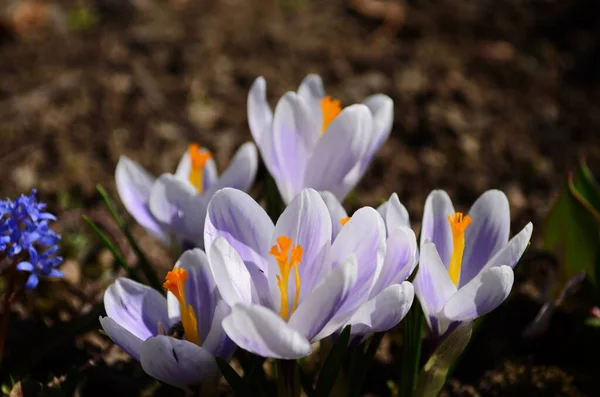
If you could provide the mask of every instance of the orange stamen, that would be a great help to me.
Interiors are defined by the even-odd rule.
[[[189,341],[199,346],[200,346],[200,339],[198,330],[196,317],[192,306],[187,304],[185,296],[185,282],[188,276],[187,272],[182,268],[174,268],[173,270],[168,272],[164,283],[163,284],[164,291],[170,291],[175,296],[179,303],[181,320],[184,330],[185,338]]]
[[[325,133],[326,130],[331,122],[340,114],[342,110],[341,105],[341,101],[336,99],[332,99],[331,97],[327,96],[321,100],[321,107],[323,118],[322,128],[321,133]]]
[[[191,168],[189,176],[189,182],[195,187],[199,194],[202,194],[204,187],[204,168],[206,164],[212,157],[211,153],[207,151],[202,149],[198,144],[190,144],[188,147],[188,151],[191,161]]]
[[[448,268],[448,272],[453,283],[457,286],[459,281],[465,244],[465,240],[464,235],[465,231],[472,221],[470,217],[459,212],[458,212],[448,216],[448,220],[452,232],[453,240],[453,251]]]
[[[300,277],[298,269],[298,265],[302,261],[303,253],[303,247],[299,245],[292,246],[292,241],[289,237],[281,235],[277,240],[277,245],[273,245],[269,253],[274,256],[279,266],[280,274],[276,276],[281,298],[281,305],[280,316],[287,321],[292,313],[296,310],[298,304],[300,291]],[[292,268],[294,269],[295,284],[296,288],[291,313],[289,309],[288,292],[287,290],[289,278]]]

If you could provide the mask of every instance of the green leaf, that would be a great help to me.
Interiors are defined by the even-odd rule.
[[[595,211],[597,217],[600,217],[600,187],[594,177],[587,165],[582,159],[580,162],[578,171],[574,179],[575,188],[581,196]]]
[[[119,227],[123,232],[137,257],[141,268],[150,285],[155,289],[162,293],[163,293],[162,283],[143,252],[138,245],[135,239],[130,232],[127,224],[117,209],[115,204],[102,185],[98,184],[97,189],[114,219]]]
[[[420,366],[422,342],[422,336],[424,321],[424,316],[419,302],[415,300],[411,309],[403,321],[403,340],[400,363],[400,383],[398,384],[400,392],[400,396],[412,396],[415,389]]]
[[[239,374],[232,368],[228,362],[219,357],[215,357],[218,366],[221,372],[225,378],[236,395],[236,396],[251,397],[250,393],[250,389],[247,384],[245,380],[241,378]]]
[[[542,233],[543,240],[545,249],[554,252],[559,259],[561,267],[561,283],[565,283],[580,272],[585,272],[592,283],[596,283],[596,265],[598,248],[600,244],[600,217],[594,206],[587,201],[597,189],[590,181],[584,168],[580,168],[575,175],[570,175],[566,184],[561,190],[557,199],[546,220]]]
[[[121,254],[115,245],[111,242],[109,238],[90,218],[85,215],[81,216],[87,224],[91,227],[94,232],[100,239],[104,245],[108,248],[120,265],[124,268],[128,275],[132,280],[139,281],[136,275],[131,268],[125,259]]]
[[[353,350],[350,366],[348,373],[348,393],[349,397],[355,397],[359,395],[366,377],[378,348],[385,334],[383,331],[372,336],[369,341],[366,351],[362,351],[365,347],[361,345]]]
[[[472,322],[467,322],[460,325],[444,339],[436,349],[419,374],[418,384],[414,395],[418,397],[437,397],[445,384],[448,372],[450,368],[456,360],[462,353],[468,344],[472,334]]]
[[[344,329],[332,347],[330,352],[323,364],[315,389],[314,396],[317,397],[328,397],[330,394],[336,382],[341,367],[347,353],[351,327],[348,324]]]

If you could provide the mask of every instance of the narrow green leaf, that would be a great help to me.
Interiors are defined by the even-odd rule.
[[[575,187],[584,200],[589,203],[600,217],[600,188],[591,171],[587,166],[586,162],[581,159],[576,176],[574,177]]]
[[[215,357],[218,366],[221,372],[233,390],[236,396],[251,397],[249,388],[245,380],[241,378],[239,374],[230,366],[228,362],[219,357]]]
[[[416,386],[420,366],[422,342],[422,336],[424,321],[424,316],[419,302],[415,300],[411,309],[403,321],[403,340],[400,363],[400,382],[398,385],[400,392],[400,396],[412,397]]]
[[[328,397],[335,384],[341,367],[347,352],[351,328],[349,324],[344,329],[332,347],[330,352],[324,362],[316,384],[314,396],[317,397]]]
[[[467,322],[460,325],[444,339],[434,352],[423,368],[419,376],[417,387],[414,396],[419,397],[437,397],[446,382],[448,371],[457,358],[460,356],[466,347],[472,335],[472,322]]]
[[[130,232],[127,224],[122,216],[119,212],[114,202],[110,197],[102,185],[98,184],[97,189],[110,212],[119,227],[123,232],[126,238],[131,246],[137,257],[141,268],[150,285],[155,289],[162,293],[163,292],[162,283],[145,255]]]
[[[131,268],[125,259],[121,254],[115,245],[111,242],[109,238],[90,218],[84,215],[82,217],[100,239],[104,245],[108,248],[115,258],[127,273],[129,278],[136,281],[139,281],[136,275]]]
[[[385,334],[384,332],[373,334],[368,343],[368,347],[364,351],[364,346],[353,349],[351,361],[348,373],[348,392],[349,397],[355,397],[359,395],[369,370],[374,360],[375,355]]]

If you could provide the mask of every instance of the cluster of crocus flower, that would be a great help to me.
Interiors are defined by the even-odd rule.
[[[441,338],[460,323],[488,313],[505,301],[513,285],[513,269],[529,243],[532,231],[531,223],[509,241],[510,219],[508,200],[502,192],[493,190],[484,193],[466,214],[456,212],[446,192],[434,190],[426,200],[419,243],[411,227],[409,214],[395,193],[377,209],[364,206],[349,216],[341,203],[361,178],[374,154],[390,134],[394,104],[387,95],[373,95],[363,103],[342,109],[339,102],[325,95],[320,77],[309,74],[296,91],[283,95],[273,113],[266,101],[266,83],[261,77],[254,82],[248,97],[249,127],[265,164],[276,183],[286,207],[275,223],[247,192],[256,174],[257,156],[255,146],[249,142],[240,149],[219,181],[209,152],[192,145],[174,175],[166,174],[155,180],[136,163],[122,156],[116,171],[117,186],[124,205],[142,226],[165,243],[178,242],[182,248],[201,247],[183,253],[174,269],[167,274],[164,286],[167,296],[129,279],[119,279],[105,293],[105,305],[108,316],[101,319],[102,326],[113,341],[142,363],[144,370],[155,378],[183,388],[193,387],[218,374],[214,355],[228,360],[237,346],[262,357],[290,360],[309,355],[315,342],[339,333],[349,324],[353,343],[359,343],[374,333],[387,331],[397,325],[409,312],[416,294],[432,334]]]

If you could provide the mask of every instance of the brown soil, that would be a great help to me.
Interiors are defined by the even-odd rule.
[[[600,6],[593,1],[483,0],[387,0],[400,6],[392,23],[367,17],[357,1],[327,0],[135,0],[38,1],[33,10],[17,8],[26,0],[16,0],[0,11],[5,17],[0,32],[0,196],[12,195],[37,187],[54,211],[73,217],[73,206],[89,212],[102,206],[94,186],[100,182],[114,195],[113,169],[121,153],[137,160],[155,174],[172,170],[188,144],[195,141],[212,149],[221,170],[239,144],[250,139],[246,117],[246,95],[253,80],[262,74],[268,82],[268,95],[273,104],[281,94],[294,88],[308,72],[321,74],[329,93],[350,105],[375,92],[384,92],[395,100],[395,126],[389,142],[380,150],[349,206],[373,205],[396,191],[408,208],[417,229],[425,197],[433,188],[443,188],[465,209],[485,189],[500,188],[510,197],[515,232],[532,220],[539,230],[552,198],[582,155],[600,176],[600,30],[596,22]],[[448,385],[446,395],[516,396],[595,395],[599,333],[582,325],[581,315],[558,313],[547,335],[532,342],[521,339],[521,332],[540,307],[525,294],[518,293],[488,319]],[[88,395],[106,395],[118,383],[123,390],[134,390],[148,382],[131,363],[99,361],[98,367],[89,372]],[[91,346],[89,340],[70,343],[59,357],[47,358],[35,368],[34,377],[47,376],[48,367],[58,376],[106,347],[104,339]],[[102,293],[78,280],[99,277],[95,266],[80,270],[80,264],[103,262],[103,254],[72,257],[75,284],[87,293]],[[83,5],[91,10],[98,22],[75,32],[59,17]],[[520,265],[517,283],[522,286],[540,277],[531,254]],[[61,318],[43,324],[27,318],[33,307],[25,307],[21,316],[35,338]],[[153,252],[153,256],[165,263],[164,251]],[[395,33],[393,23],[404,20],[401,30]],[[386,396],[385,385],[372,388]]]

